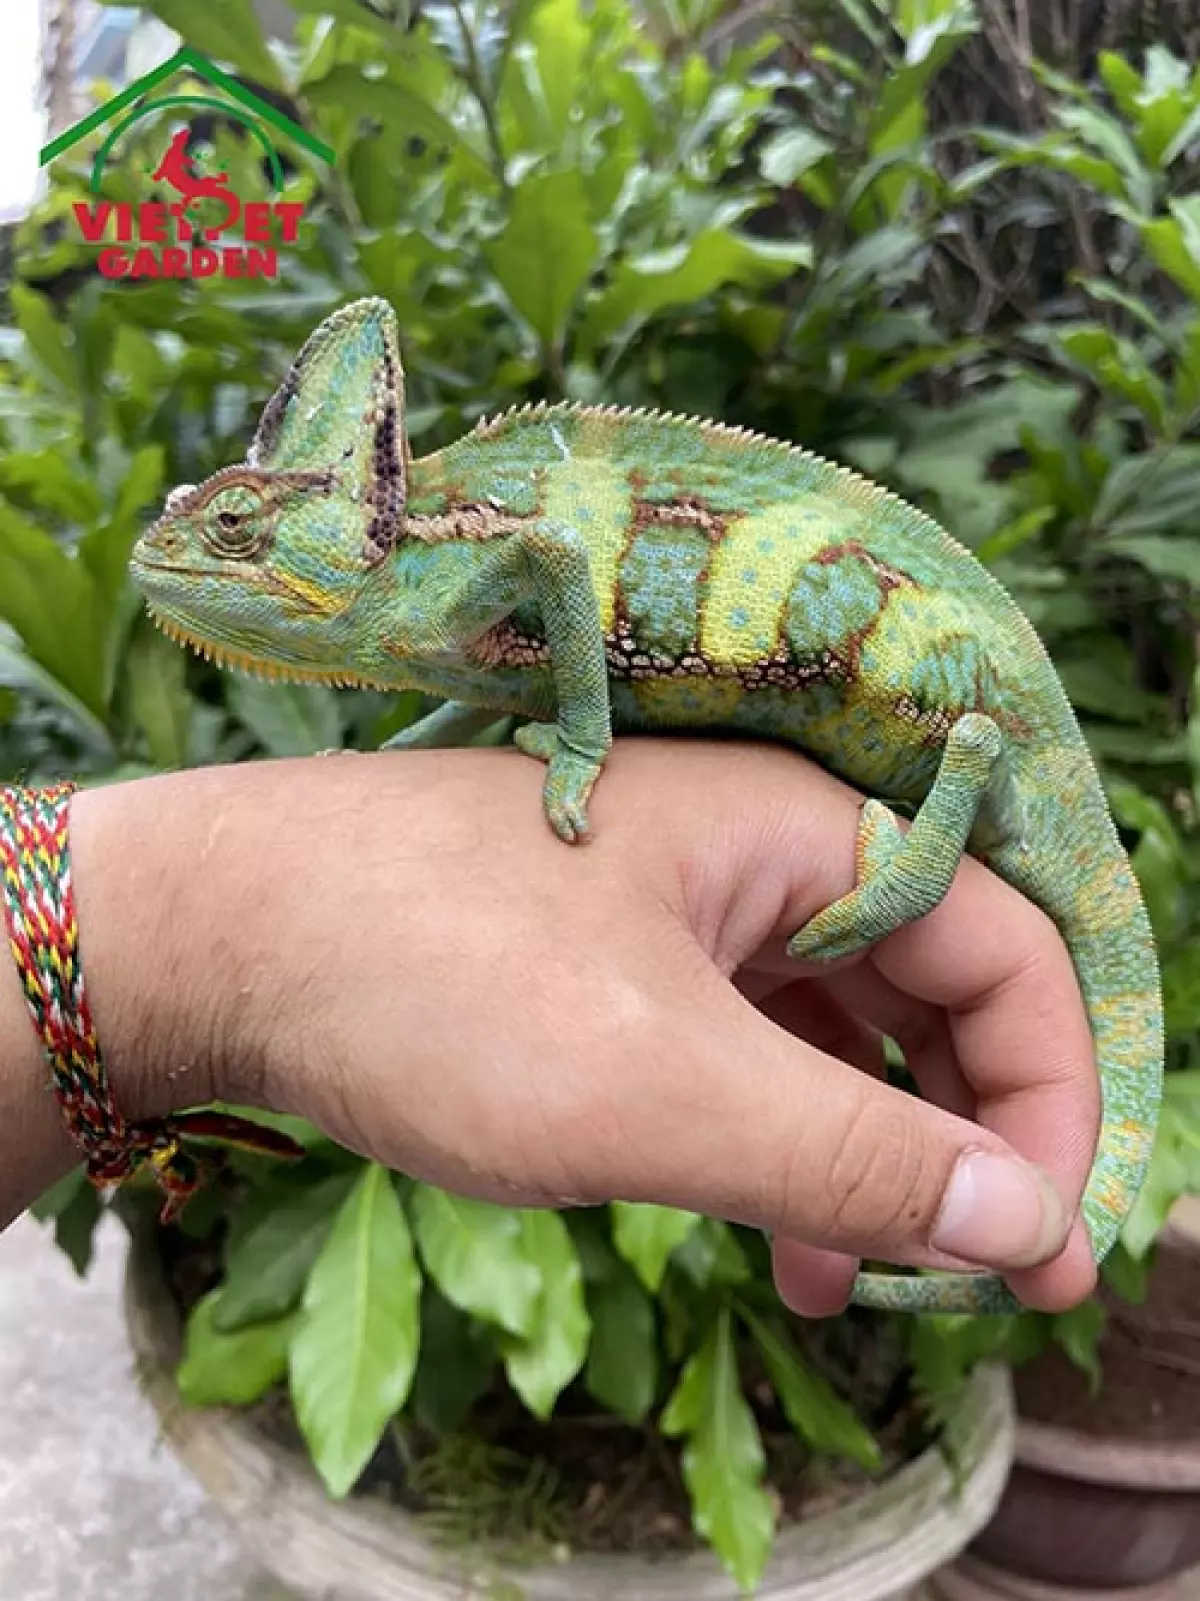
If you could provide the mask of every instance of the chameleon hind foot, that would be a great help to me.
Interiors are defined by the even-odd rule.
[[[856,888],[814,916],[788,943],[789,956],[822,962],[854,954],[934,910],[948,892],[1002,751],[1002,736],[995,722],[980,713],[961,716],[950,730],[938,774],[907,833],[902,831],[894,814],[880,802],[869,800],[863,806],[856,847]]]
[[[543,794],[543,808],[547,819],[557,836],[569,844],[584,843],[590,835],[587,805],[605,759],[592,757],[566,744],[557,725],[550,723],[530,723],[519,728],[514,735],[514,743],[524,753],[548,765]]]

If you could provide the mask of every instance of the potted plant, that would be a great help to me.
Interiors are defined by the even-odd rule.
[[[619,1205],[579,1213],[521,1212],[461,1199],[351,1159],[310,1131],[287,1125],[309,1143],[308,1162],[286,1178],[246,1159],[186,1230],[156,1228],[138,1196],[122,1204],[133,1233],[126,1312],[140,1377],[173,1448],[231,1519],[253,1557],[297,1595],[363,1601],[405,1596],[731,1596],[905,1598],[987,1520],[1008,1475],[1013,1421],[1006,1370],[985,1364],[936,1395],[922,1391],[904,1320],[859,1313],[796,1329],[774,1299],[765,1244],[752,1232],[660,1207]]]

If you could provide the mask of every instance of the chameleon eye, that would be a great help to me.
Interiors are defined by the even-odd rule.
[[[224,491],[210,506],[210,515],[205,532],[206,541],[216,555],[233,559],[247,559],[260,553],[269,542],[271,530],[270,519],[264,515],[264,506],[261,496],[243,486]]]

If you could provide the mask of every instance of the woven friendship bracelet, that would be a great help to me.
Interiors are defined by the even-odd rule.
[[[125,1184],[144,1166],[151,1168],[165,1196],[160,1220],[169,1221],[224,1160],[218,1151],[198,1156],[183,1149],[183,1137],[215,1141],[292,1159],[303,1156],[303,1148],[282,1134],[247,1119],[200,1111],[142,1123],[128,1123],[115,1105],[84,986],[68,841],[69,801],[79,786],[65,782],[37,790],[0,786],[0,888],[10,944],[32,1019],[52,1074],[53,1085],[67,1129],[84,1154],[89,1178],[97,1188]]]

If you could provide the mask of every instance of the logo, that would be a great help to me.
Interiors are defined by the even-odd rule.
[[[99,246],[96,267],[106,278],[277,278],[280,246],[296,243],[306,209],[302,202],[278,199],[285,187],[283,163],[271,135],[280,134],[328,164],[334,162],[334,150],[189,47],[185,47],[47,144],[40,153],[41,168],[95,131],[113,122],[93,161],[90,178],[91,200],[73,202],[73,217],[85,244]],[[156,161],[145,169],[149,182],[159,188],[154,198],[137,201],[100,199],[106,168],[120,156],[119,144],[136,125],[151,116],[178,123],[182,114],[184,121],[158,149]],[[257,150],[274,199],[249,198],[236,192],[228,171],[206,171],[198,128],[206,133],[216,119],[239,125]],[[159,86],[184,71],[221,94],[152,94]]]

